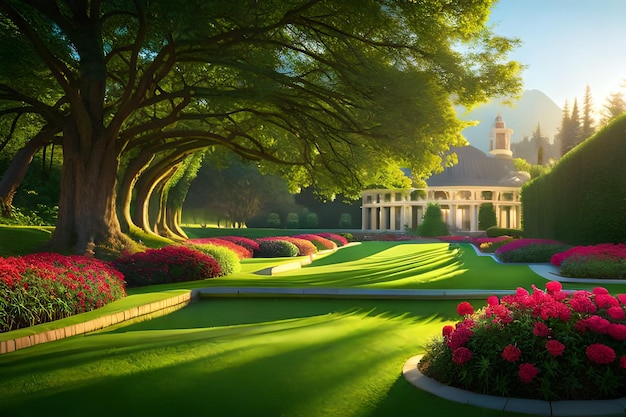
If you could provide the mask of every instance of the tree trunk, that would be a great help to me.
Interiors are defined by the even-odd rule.
[[[152,230],[149,218],[149,212],[150,198],[156,188],[163,180],[167,180],[171,174],[175,167],[170,167],[164,171],[158,162],[157,166],[148,168],[138,180],[136,186],[136,190],[135,203],[133,217],[133,223],[149,234],[155,234]]]
[[[118,207],[118,213],[122,231],[129,231],[133,226],[137,227],[134,222],[131,212],[132,192],[137,182],[141,175],[148,167],[155,157],[154,153],[150,151],[142,151],[138,156],[130,161],[125,171],[124,176],[119,186]]]

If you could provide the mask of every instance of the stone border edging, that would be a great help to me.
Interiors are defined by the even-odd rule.
[[[442,398],[464,404],[485,408],[509,412],[523,413],[544,416],[560,416],[564,417],[585,416],[602,416],[623,415],[626,411],[626,397],[612,400],[589,400],[547,401],[528,399],[502,397],[480,394],[443,384],[422,374],[416,366],[424,355],[417,355],[410,358],[405,362],[402,372],[408,382],[420,389]]]
[[[155,314],[164,315],[184,307],[190,303],[192,299],[192,294],[190,290],[188,293],[176,296],[131,308],[120,312],[109,314],[84,322],[71,325],[61,328],[33,334],[17,338],[0,341],[0,355],[36,345],[49,342],[102,329],[109,326],[129,320]]]

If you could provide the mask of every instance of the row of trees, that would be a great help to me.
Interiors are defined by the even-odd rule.
[[[82,254],[91,244],[121,247],[128,243],[125,232],[138,228],[175,237],[183,234],[178,226],[183,198],[202,158],[221,149],[257,163],[262,172],[282,175],[292,191],[311,186],[327,198],[340,193],[355,197],[368,185],[399,187],[407,185],[400,167],[409,167],[421,179],[446,163],[441,157],[450,146],[465,143],[460,133],[465,124],[457,119],[452,104],[469,106],[492,97],[520,92],[519,64],[506,59],[516,41],[496,36],[485,26],[493,1],[437,0],[423,2],[360,0],[225,0],[173,2],[169,0],[72,1],[0,0],[0,123],[2,151],[15,150],[0,183],[0,200],[5,214],[34,154],[52,144],[63,151],[58,221],[50,243],[53,249],[71,249]],[[149,218],[151,204],[157,207],[156,223]]]

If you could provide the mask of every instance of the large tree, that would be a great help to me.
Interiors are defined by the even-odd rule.
[[[91,243],[124,245],[125,239],[117,214],[117,192],[144,180],[137,192],[163,191],[166,178],[174,178],[176,168],[192,152],[221,145],[245,158],[266,162],[265,169],[284,175],[293,186],[314,186],[323,194],[357,195],[364,186],[381,183],[379,172],[401,166],[410,167],[417,176],[424,177],[442,166],[442,155],[450,146],[465,143],[460,133],[465,125],[457,119],[452,104],[468,106],[492,97],[520,92],[519,63],[508,61],[507,54],[517,42],[499,37],[485,27],[493,1],[439,0],[416,2],[401,0],[214,0],[210,1],[130,0],[0,0],[0,49],[3,55],[20,57],[0,67],[0,117],[12,120],[7,139],[27,127],[22,115],[28,114],[37,131],[25,148],[35,148],[59,138],[64,154],[58,222],[50,244],[83,252]],[[15,166],[28,164],[29,151],[15,162]],[[121,212],[130,206],[130,199],[125,198]],[[11,176],[6,183],[20,182]]]

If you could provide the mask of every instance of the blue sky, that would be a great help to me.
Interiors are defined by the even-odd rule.
[[[520,38],[523,44],[509,57],[529,67],[523,72],[524,88],[540,90],[551,98],[559,107],[563,107],[566,99],[572,106],[575,97],[582,106],[586,84],[590,86],[594,107],[600,108],[611,93],[618,92],[626,93],[626,87],[622,86],[626,79],[626,0],[500,0],[492,10],[489,25],[495,25],[494,32],[503,36]]]

